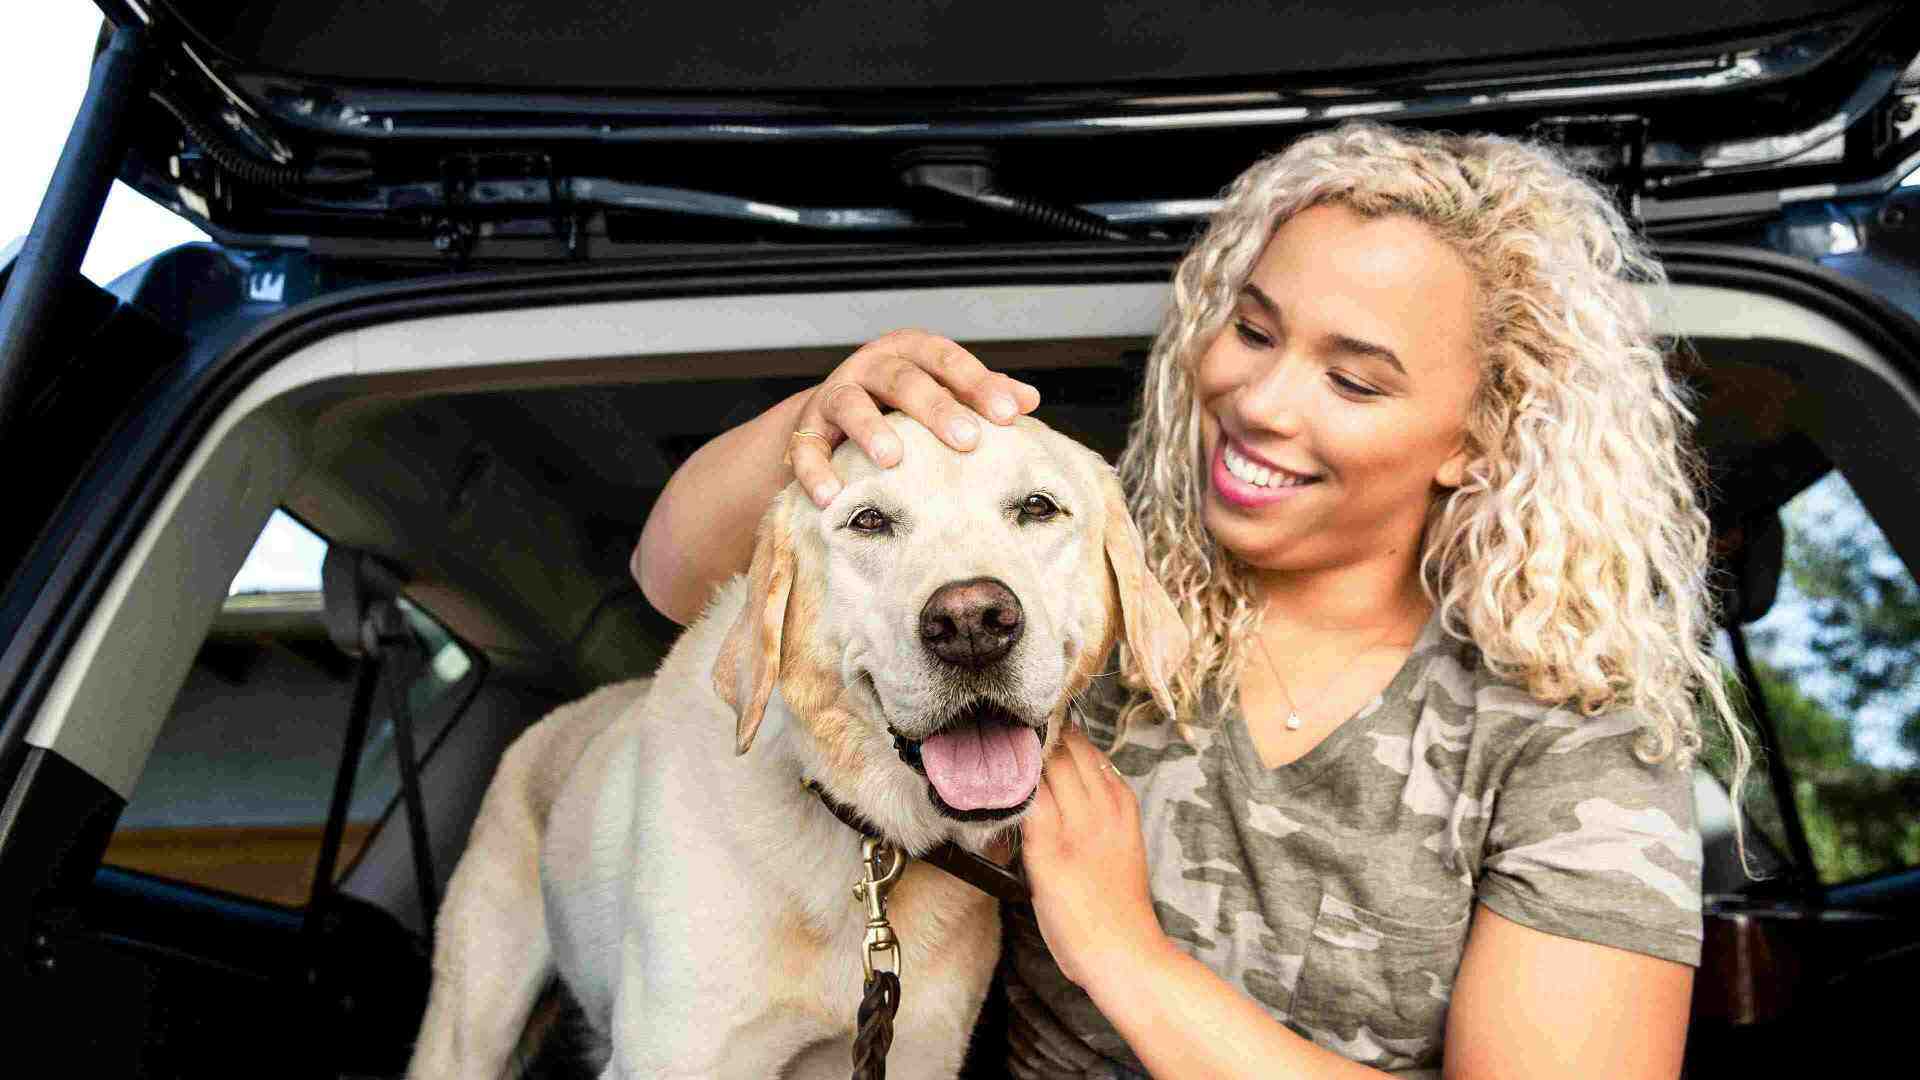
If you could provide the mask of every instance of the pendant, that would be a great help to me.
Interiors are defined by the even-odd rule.
[[[1289,730],[1298,730],[1302,725],[1302,721],[1296,712],[1291,712],[1285,722],[1285,727]]]

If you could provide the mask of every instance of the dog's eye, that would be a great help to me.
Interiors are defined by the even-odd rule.
[[[1060,513],[1060,508],[1047,495],[1040,493],[1035,493],[1028,496],[1021,506],[1021,516],[1023,520],[1041,521],[1048,520]]]
[[[848,526],[858,532],[873,534],[887,532],[893,523],[888,516],[873,507],[864,507],[855,513],[848,521]]]

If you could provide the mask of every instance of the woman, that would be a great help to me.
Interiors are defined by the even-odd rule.
[[[1361,121],[1306,138],[1245,172],[1179,270],[1120,471],[1152,565],[1182,611],[1195,645],[1177,684],[1175,724],[1161,724],[1125,651],[1086,709],[1094,741],[1070,731],[1022,829],[1033,920],[1010,913],[1003,964],[1016,1075],[1330,1077],[1387,1071],[1462,1076],[1673,1076],[1678,1072],[1700,939],[1700,847],[1689,796],[1702,701],[1727,728],[1742,773],[1747,752],[1705,641],[1713,622],[1688,410],[1652,339],[1648,309],[1634,285],[1664,278],[1605,195],[1544,149],[1499,138],[1415,134]],[[848,436],[883,466],[900,457],[878,409],[902,408],[962,450],[976,442],[975,414],[1004,424],[1039,396],[940,337],[902,331],[860,349],[821,383],[707,445],[677,473],[647,522],[634,570],[655,606],[684,621],[717,582],[747,566],[752,521],[791,475],[823,505],[838,488],[826,451]]]

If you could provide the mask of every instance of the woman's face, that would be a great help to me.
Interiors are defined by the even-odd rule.
[[[1206,483],[1204,521],[1225,548],[1257,568],[1288,571],[1331,567],[1401,554],[1416,547],[1435,488],[1458,486],[1466,463],[1463,428],[1478,376],[1472,333],[1475,286],[1466,263],[1422,223],[1401,214],[1369,219],[1335,203],[1302,210],[1274,232],[1238,299],[1229,323],[1201,355],[1196,372]]]

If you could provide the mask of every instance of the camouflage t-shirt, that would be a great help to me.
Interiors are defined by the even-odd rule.
[[[1438,1076],[1446,1010],[1476,900],[1513,921],[1547,932],[1697,966],[1701,947],[1701,842],[1693,820],[1690,776],[1668,764],[1645,766],[1632,753],[1640,718],[1625,710],[1590,717],[1541,705],[1485,670],[1474,647],[1443,634],[1436,615],[1387,689],[1302,757],[1274,768],[1264,766],[1237,707],[1219,729],[1201,727],[1190,744],[1166,723],[1136,723],[1112,760],[1140,797],[1155,911],[1168,936],[1299,1034],[1352,1059],[1403,1076]],[[1015,1077],[1138,1077],[1141,1065],[1083,992],[1065,980],[1047,952],[1028,905],[1008,905],[1001,971],[1010,1001],[1010,1071]],[[1114,695],[1089,693],[1088,726],[1096,745],[1112,746]]]

